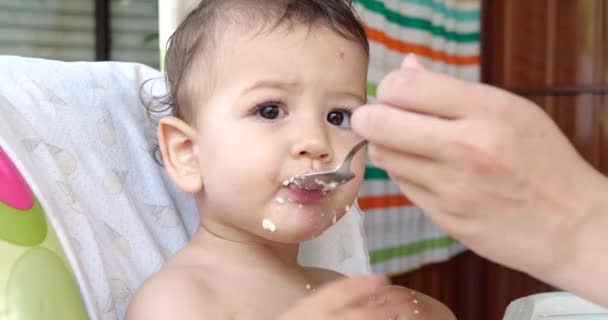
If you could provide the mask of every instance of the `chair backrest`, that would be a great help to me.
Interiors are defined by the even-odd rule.
[[[43,231],[42,240],[25,245],[16,243],[2,226],[8,221],[23,226],[15,213],[15,202],[5,194],[10,188],[0,188],[0,318],[4,318],[6,310],[30,310],[33,305],[44,311],[45,318],[77,319],[83,304],[91,319],[121,319],[126,309],[130,296],[146,277],[159,269],[167,258],[184,245],[198,224],[198,217],[192,197],[177,190],[149,153],[156,131],[140,101],[140,88],[145,79],[160,78],[153,82],[155,90],[163,91],[161,73],[144,65],[110,62],[62,62],[0,55],[0,148],[6,156],[0,160],[0,181],[11,175],[2,174],[3,162],[20,174],[33,194],[35,203],[45,219],[37,228]],[[303,245],[301,264],[330,268],[349,275],[370,272],[360,210],[354,207],[347,215],[321,237]],[[43,295],[38,287],[28,289],[39,293],[26,299],[11,294],[31,285],[27,276],[47,267],[42,263],[22,268],[19,263],[27,253],[38,249],[55,254],[58,268],[69,275],[47,285]],[[77,297],[72,291],[63,294],[61,281],[75,279]],[[60,298],[62,294],[72,296],[74,303],[55,307],[51,301],[68,301]],[[20,305],[3,305],[3,301]]]

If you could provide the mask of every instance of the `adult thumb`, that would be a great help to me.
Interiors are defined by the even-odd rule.
[[[412,53],[408,53],[404,58],[401,64],[401,68],[410,68],[414,69],[425,70],[424,66],[419,62],[416,55]]]

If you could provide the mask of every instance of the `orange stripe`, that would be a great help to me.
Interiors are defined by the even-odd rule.
[[[378,209],[390,207],[407,206],[411,206],[413,205],[410,200],[403,195],[385,195],[381,196],[366,196],[358,198],[359,207],[363,210]]]
[[[404,42],[394,38],[389,37],[383,32],[366,26],[366,32],[369,40],[381,43],[391,49],[404,53],[412,53],[432,59],[454,65],[476,65],[480,63],[480,59],[479,55],[469,56],[457,56],[449,55],[444,52],[434,50],[428,46],[420,45],[416,45]]]

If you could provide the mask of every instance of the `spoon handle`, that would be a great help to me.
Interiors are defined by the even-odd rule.
[[[361,141],[351,149],[351,151],[346,155],[345,159],[352,159],[355,154],[365,145],[369,142],[365,139]]]

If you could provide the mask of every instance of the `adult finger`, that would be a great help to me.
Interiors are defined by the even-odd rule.
[[[461,214],[453,214],[451,208],[446,206],[442,199],[442,197],[433,190],[430,190],[406,179],[391,176],[392,181],[399,186],[402,193],[412,202],[414,206],[420,209],[426,217],[430,219],[435,224],[443,231],[457,238],[464,233],[469,233],[471,225],[468,221],[469,219]]]
[[[383,169],[389,173],[392,179],[404,179],[419,186],[428,190],[433,189],[437,180],[441,180],[442,173],[445,172],[442,162],[412,154],[406,153],[372,144],[369,146],[368,151],[371,162],[377,167]]]
[[[379,102],[395,106],[412,111],[450,119],[459,119],[484,107],[479,103],[484,103],[493,97],[497,89],[483,85],[458,79],[445,75],[428,71],[418,68],[404,67],[388,74],[381,82],[378,87],[377,96]]]
[[[383,276],[372,275],[370,276],[361,276],[339,280],[320,288],[318,292],[309,298],[324,302],[322,304],[329,307],[330,310],[338,310],[369,301],[370,297],[380,288],[388,284],[388,280]]]
[[[345,311],[344,314],[340,314],[339,316],[334,316],[334,319],[360,320],[381,319],[409,319],[402,317],[406,313],[401,306],[397,306],[394,304],[382,306],[383,305],[373,306],[367,306]]]
[[[425,203],[436,203],[433,199],[437,199],[437,195],[434,189],[437,184],[441,183],[442,179],[441,172],[445,171],[440,162],[418,156],[380,147],[375,145],[370,145],[368,149],[370,160],[376,166],[386,171],[391,181],[397,185],[402,193],[417,206],[418,201]]]
[[[426,70],[423,65],[419,62],[415,54],[412,53],[408,53],[404,58],[401,64],[401,68],[410,68],[417,69]]]
[[[391,286],[385,286],[379,290],[372,301],[366,305],[348,310],[344,313],[349,315],[343,318],[350,319],[407,319],[418,314],[420,306],[415,298],[414,300],[415,293],[412,291],[403,287]],[[419,302],[426,302],[426,300],[421,301]]]
[[[441,158],[445,150],[449,148],[448,138],[453,127],[449,121],[412,112],[385,105],[368,105],[355,109],[352,118],[352,127],[355,132],[372,143],[399,151],[419,155],[432,159]]]
[[[452,312],[444,304],[433,298],[405,287],[397,286],[388,286],[384,292],[385,299],[388,299],[388,303],[392,303],[399,308],[398,310],[401,317],[400,319],[408,319],[412,318],[440,320],[454,320],[456,319]]]
[[[402,179],[392,178],[392,181],[398,185],[401,191],[412,203],[416,207],[424,211],[425,214],[427,214],[426,210],[433,213],[437,211],[435,206],[437,203],[437,198],[432,191],[406,179]]]

